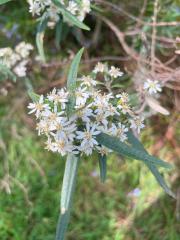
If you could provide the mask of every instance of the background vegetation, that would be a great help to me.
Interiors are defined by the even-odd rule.
[[[0,97],[0,183],[1,190],[0,199],[0,240],[53,240],[59,211],[59,194],[64,168],[64,160],[57,155],[44,151],[43,139],[38,138],[34,129],[35,125],[32,118],[28,116],[26,107],[29,101],[26,90],[29,85],[36,91],[40,93],[45,93],[55,86],[59,87],[64,85],[67,66],[71,57],[83,44],[87,47],[81,70],[85,72],[101,58],[109,60],[128,73],[120,84],[123,89],[132,90],[132,73],[138,66],[127,57],[112,31],[96,17],[92,15],[86,18],[86,22],[93,31],[89,33],[83,33],[76,29],[71,30],[64,28],[67,33],[58,48],[54,40],[54,33],[51,29],[46,32],[45,43],[45,50],[49,60],[47,64],[41,65],[33,65],[33,61],[29,67],[29,77],[32,81],[20,80],[15,83],[9,80],[0,82],[1,88],[7,89],[9,95]],[[100,239],[105,240],[130,240],[134,239],[143,240],[180,240],[179,224],[180,218],[179,208],[180,204],[180,191],[178,187],[179,179],[179,162],[180,150],[178,146],[178,137],[180,130],[178,123],[178,104],[177,89],[165,88],[161,97],[164,105],[170,112],[170,116],[155,115],[146,123],[147,127],[142,133],[142,140],[147,149],[152,153],[169,162],[173,163],[176,167],[170,172],[163,173],[170,183],[173,190],[177,192],[177,202],[163,192],[145,166],[136,162],[113,154],[108,160],[108,177],[105,185],[99,182],[98,162],[94,159],[84,159],[81,164],[70,225],[67,239],[90,240]],[[0,7],[0,47],[13,46],[21,40],[35,44],[36,24],[28,11],[28,6],[25,1],[14,1]],[[123,0],[120,5],[123,11],[116,14],[103,6],[103,14],[113,21],[124,33],[134,24],[132,18],[127,17],[124,11],[138,17],[144,1],[127,1]],[[178,21],[180,17],[180,1],[161,0],[158,21]],[[158,36],[174,39],[180,34],[179,26],[158,28]],[[158,57],[162,60],[170,58],[174,53],[174,48],[169,47],[163,47],[162,42],[158,42],[156,48]],[[139,36],[127,38],[127,42],[139,52],[141,51],[142,41]],[[144,15],[144,21],[149,22],[153,13],[153,1],[148,1]],[[180,60],[176,59],[172,66],[178,66]],[[142,31],[149,33],[146,25]],[[114,5],[120,1],[112,1]],[[98,9],[97,14],[102,13]],[[38,53],[34,50],[34,56]]]

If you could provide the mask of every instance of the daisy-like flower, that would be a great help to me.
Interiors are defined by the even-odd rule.
[[[117,96],[115,97],[118,98],[120,102],[127,103],[129,102],[129,95],[126,93],[124,92],[120,94],[115,95]]]
[[[128,128],[124,125],[120,123],[118,123],[117,127],[113,122],[111,130],[112,134],[113,135],[119,138],[120,140],[120,141],[124,142],[127,138],[126,132],[128,132]]]
[[[137,130],[138,134],[141,132],[139,131],[145,127],[144,122],[143,124],[144,118],[142,117],[135,117],[135,118],[130,120],[130,124],[131,122],[130,128],[132,128],[136,130]]]
[[[66,120],[66,118],[61,116],[65,113],[63,111],[59,112],[54,112],[48,109],[45,110],[41,113],[43,118],[46,119],[47,122],[49,122],[50,128],[51,131],[56,130],[58,124],[61,123],[61,124],[65,122]]]
[[[54,150],[61,154],[63,156],[64,156],[68,153],[72,153],[74,149],[74,146],[69,142],[63,139],[59,139],[61,140],[57,140],[54,145],[55,145]]]
[[[103,73],[107,71],[107,67],[106,64],[104,64],[100,62],[98,62],[93,71],[93,72],[97,74],[98,73]]]
[[[88,75],[89,76],[83,76],[78,80],[81,81],[81,86],[85,85],[86,86],[91,87],[92,86],[96,86],[97,85],[97,81],[93,80],[93,78],[92,77]]]
[[[109,106],[109,100],[112,99],[113,99],[113,97],[111,93],[110,94],[106,94],[102,95],[100,92],[99,94],[97,94],[94,100],[93,105],[94,106],[96,107],[95,113],[98,114],[104,113],[108,108]]]
[[[130,108],[129,103],[128,105],[129,99],[129,95],[126,93],[124,92],[121,94],[116,95],[116,98],[118,98],[117,108],[121,110],[123,114],[129,113],[131,109]]]
[[[91,121],[91,117],[93,117],[94,116],[93,111],[92,109],[87,106],[87,107],[80,109],[76,112],[76,117],[82,119],[82,121],[86,122],[90,122]]]
[[[41,95],[38,102],[34,103],[30,103],[28,106],[29,109],[31,109],[29,113],[29,114],[34,113],[35,113],[35,114],[38,119],[43,110],[48,110],[50,108],[49,105],[44,103],[44,99],[43,95]]]
[[[130,104],[125,103],[121,102],[123,103],[118,103],[118,104],[117,108],[121,110],[122,113],[125,114],[129,113],[131,110],[130,106],[128,105]]]
[[[79,140],[81,140],[81,147],[89,145],[91,147],[95,146],[93,145],[98,145],[98,143],[95,139],[95,135],[96,136],[101,132],[97,130],[97,128],[96,124],[93,124],[92,126],[88,123],[87,122],[85,131],[76,131],[77,136],[75,137]]]
[[[68,92],[64,90],[66,89],[61,88],[61,89],[57,91],[55,87],[52,91],[47,97],[49,100],[49,101],[54,102],[54,103],[56,106],[59,102],[61,105],[61,107],[64,111],[67,101],[68,103]]]
[[[109,71],[109,75],[114,78],[120,77],[123,75],[123,71],[122,73],[119,68],[116,68],[113,66],[112,65]]]
[[[107,148],[103,146],[96,146],[96,148],[101,155],[101,156],[105,156],[112,152],[112,150]]]
[[[107,116],[112,116],[116,115],[119,116],[120,114],[117,110],[116,106],[115,108],[110,102],[107,108],[106,113],[109,115]]]
[[[78,87],[80,88],[76,89],[75,93],[76,97],[76,108],[83,107],[85,104],[90,95],[89,92],[88,92],[86,87],[84,88]]]
[[[32,13],[32,16],[39,15],[40,15],[41,11],[41,7],[39,3],[39,2],[31,0],[28,0],[29,6],[29,12]]]
[[[50,131],[50,123],[43,119],[42,119],[37,123],[36,130],[38,130],[38,135],[44,134],[48,135]]]
[[[45,145],[45,149],[47,149],[49,151],[56,152],[57,147],[56,149],[56,143],[51,141],[53,140],[49,137],[48,138],[48,139],[45,143],[46,147]]]
[[[156,92],[161,92],[162,90],[160,83],[158,81],[154,80],[147,79],[147,80],[144,84],[144,90],[145,90],[151,95],[158,93]]]

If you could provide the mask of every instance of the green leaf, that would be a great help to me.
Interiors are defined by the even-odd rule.
[[[56,25],[55,41],[56,47],[59,49],[60,44],[62,37],[63,23],[61,18]]]
[[[81,48],[74,58],[71,64],[70,69],[68,74],[67,85],[67,89],[69,93],[69,101],[67,106],[67,110],[68,114],[71,114],[73,112],[75,104],[76,99],[75,98],[75,94],[76,85],[78,70],[80,62],[84,49],[85,48]]]
[[[70,214],[70,210],[72,203],[72,199],[75,188],[76,183],[77,173],[78,168],[80,159],[74,155],[72,154],[68,154],[66,161],[65,169],[62,187],[61,196],[61,212],[58,223],[57,227],[56,236],[56,240],[62,240],[64,239],[67,228],[69,222]]]
[[[58,222],[56,232],[56,236],[55,240],[64,240],[65,238],[65,236],[67,229],[70,217],[70,211],[67,211],[66,213],[62,215],[61,213],[58,220]]]
[[[105,182],[106,178],[107,166],[107,156],[105,155],[101,156],[103,155],[99,155],[99,163],[100,173],[100,177],[102,182]]]
[[[40,21],[38,25],[36,37],[36,43],[40,57],[43,62],[45,62],[46,61],[45,56],[43,44],[44,40],[45,28],[46,30],[48,20],[47,13],[44,13],[40,20]]]
[[[57,0],[52,0],[53,3],[58,7],[59,7],[59,9],[61,12],[65,20],[66,20],[73,25],[74,25],[82,29],[90,31],[89,30],[91,29],[83,23],[76,17],[63,6],[63,4],[62,4]]]
[[[176,198],[175,194],[172,192],[161,175],[157,168],[152,164],[148,162],[145,163],[156,179],[157,181],[167,194],[174,198]],[[140,141],[130,132],[127,133],[128,138],[128,142],[132,144],[132,146],[133,146],[138,149],[145,152],[146,154],[147,152],[144,148],[144,147]]]
[[[172,166],[168,163],[163,161],[144,152],[126,144],[126,143],[119,141],[119,139],[115,137],[110,136],[104,133],[100,133],[96,138],[99,143],[105,146],[122,155],[139,160],[146,162],[149,162],[153,164],[161,166],[162,167],[169,168]]]
[[[28,94],[29,96],[33,102],[38,102],[40,97],[41,96],[37,94],[30,90],[29,89]]]
[[[13,1],[11,0],[0,0],[0,5],[4,4],[10,1]]]

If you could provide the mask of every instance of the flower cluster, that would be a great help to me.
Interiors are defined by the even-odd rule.
[[[39,16],[46,12],[49,19],[48,26],[52,28],[54,27],[59,20],[60,11],[58,7],[50,0],[28,0],[29,4],[29,12],[31,12],[33,16],[35,15]],[[82,22],[84,19],[87,13],[89,13],[91,9],[90,8],[90,0],[72,1],[74,0],[67,1],[63,0],[59,0],[59,4],[60,3],[70,12],[75,16]]]
[[[6,48],[1,48],[0,51],[0,58],[1,64],[5,65],[6,66],[13,71],[13,73],[17,75],[19,77],[24,77],[26,76],[27,66],[29,59],[30,51],[33,50],[33,46],[31,44],[23,42],[21,42],[15,47],[14,51],[13,49],[8,47]]]
[[[91,155],[94,151],[98,151],[101,155],[108,154],[110,150],[102,146],[97,142],[96,137],[98,135],[102,132],[116,137],[122,142],[127,140],[127,133],[130,128],[137,130],[138,134],[143,127],[144,127],[143,120],[140,116],[135,115],[130,106],[128,94],[123,92],[115,96],[110,92],[102,92],[97,89],[97,73],[103,76],[108,73],[114,77],[121,76],[122,74],[118,68],[111,67],[109,71],[107,65],[100,63],[98,63],[90,75],[79,78],[77,83],[77,87],[74,92],[75,101],[75,105],[72,113],[69,113],[69,101],[72,97],[70,93],[64,88],[58,90],[54,88],[45,98],[42,94],[37,101],[29,104],[30,114],[34,113],[38,121],[37,128],[39,135],[43,134],[47,136],[46,149],[59,153],[64,156],[68,153]]]

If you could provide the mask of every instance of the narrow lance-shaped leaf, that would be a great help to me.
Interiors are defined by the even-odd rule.
[[[90,30],[90,28],[83,23],[76,17],[63,6],[63,4],[62,4],[57,0],[52,0],[53,3],[58,7],[62,14],[65,19],[66,20],[73,25],[74,25],[82,29],[86,30]]]
[[[167,185],[165,181],[161,175],[156,167],[152,164],[148,162],[145,163],[152,173],[156,179],[157,181],[167,194],[169,194],[171,197],[176,198],[175,194],[173,193]],[[147,153],[147,152],[144,148],[140,141],[130,132],[129,131],[127,135],[128,137],[128,142],[133,146],[138,149]]]
[[[46,13],[44,13],[43,16],[42,16],[38,26],[36,37],[36,43],[40,57],[43,62],[45,62],[46,59],[45,58],[44,47],[43,46],[44,38],[45,30],[47,26],[48,18]]]
[[[62,19],[59,19],[58,23],[56,25],[55,40],[56,47],[59,49],[60,44],[62,37],[63,22]]]
[[[10,1],[13,1],[11,0],[0,0],[0,5],[4,4]]]
[[[68,74],[67,85],[67,89],[69,93],[69,101],[67,106],[67,110],[69,115],[73,112],[75,104],[75,93],[77,77],[79,65],[84,49],[85,48],[81,48],[74,58],[71,64],[70,69]]]
[[[105,182],[106,178],[107,168],[107,159],[106,155],[99,155],[99,163],[100,173],[100,177],[102,182]]]
[[[169,168],[172,166],[168,163],[161,160],[157,158],[152,156],[145,152],[137,149],[133,147],[128,145],[125,143],[118,140],[118,138],[110,136],[104,133],[100,133],[96,138],[99,143],[105,146],[122,155],[127,156],[134,159],[139,160],[146,162],[151,162],[151,163],[162,167]]]
[[[61,212],[58,223],[57,227],[56,236],[56,240],[62,240],[64,239],[67,228],[69,222],[70,214],[70,210],[72,202],[72,199],[75,188],[77,175],[77,171],[79,163],[79,158],[72,154],[68,154],[66,162],[64,175],[62,187],[61,196]]]

